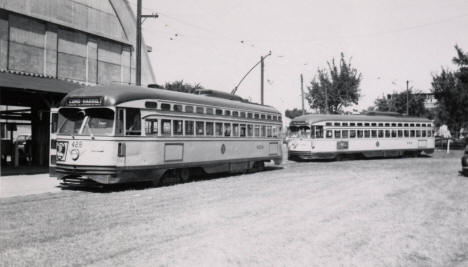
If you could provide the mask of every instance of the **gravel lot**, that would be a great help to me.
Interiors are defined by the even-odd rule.
[[[159,188],[126,189],[107,192],[63,190],[59,192],[0,199],[0,265],[7,266],[117,265],[140,266],[221,266],[241,265],[284,266],[468,266],[468,177],[459,176],[461,152],[453,152],[449,155],[439,151],[433,157],[325,162],[284,163],[284,168],[271,168],[266,172],[225,177]]]

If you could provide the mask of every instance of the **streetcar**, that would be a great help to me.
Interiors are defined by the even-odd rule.
[[[290,123],[288,131],[288,158],[294,160],[325,159],[334,159],[338,160],[348,157],[361,157],[365,158],[382,157],[396,157],[406,155],[416,156],[423,153],[430,154],[434,152],[434,141],[433,121],[423,118],[402,116],[397,113],[377,112],[370,112],[366,114],[357,115],[313,114],[304,115],[294,118]]]
[[[280,112],[272,107],[249,102],[239,97],[213,90],[201,90],[196,94],[186,93],[153,88],[108,85],[102,86],[86,87],[73,91],[63,98],[57,112],[57,121],[52,136],[56,139],[51,141],[51,173],[65,184],[80,185],[89,182],[101,184],[112,184],[142,181],[151,181],[156,185],[171,181],[176,183],[189,181],[194,175],[226,172],[237,173],[263,169],[266,162],[281,164],[282,158],[281,127],[282,121]]]

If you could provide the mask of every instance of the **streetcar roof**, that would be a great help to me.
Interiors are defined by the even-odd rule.
[[[272,107],[255,103],[236,101],[205,95],[200,95],[163,89],[151,88],[135,86],[109,85],[96,85],[98,86],[85,87],[77,89],[71,92],[64,97],[61,102],[61,106],[66,106],[66,104],[70,98],[88,97],[102,97],[102,106],[113,106],[130,101],[148,99],[154,99],[180,102],[198,105],[218,106],[220,107],[264,112],[279,113],[279,111]]]
[[[325,121],[337,121],[335,122],[344,121],[356,121],[389,122],[431,122],[431,120],[424,118],[418,117],[396,116],[374,115],[367,115],[363,114],[355,115],[331,114],[307,114],[294,118],[291,122],[292,125],[297,124],[301,124],[305,123],[310,124]]]

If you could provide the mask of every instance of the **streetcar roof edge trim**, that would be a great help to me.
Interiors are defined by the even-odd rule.
[[[185,102],[196,105],[213,106],[217,106],[235,109],[243,109],[261,112],[281,113],[273,107],[265,105],[261,105],[256,103],[248,103],[209,96],[173,91],[162,89],[133,86],[111,85],[97,85],[84,87],[74,90],[66,95],[61,102],[61,106],[66,106],[68,99],[75,98],[97,96],[103,96],[104,98],[102,105],[105,106],[114,106],[123,103],[136,100],[151,99]]]

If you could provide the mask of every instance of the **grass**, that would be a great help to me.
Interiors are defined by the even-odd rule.
[[[11,266],[49,265],[53,266],[74,265],[132,265],[208,266],[231,265],[290,265],[421,266],[468,266],[468,178],[459,175],[461,151],[447,155],[440,150],[433,157],[325,162],[285,163],[284,168],[258,173],[234,176],[166,187],[108,192],[63,191],[58,193],[0,199],[0,265]]]

